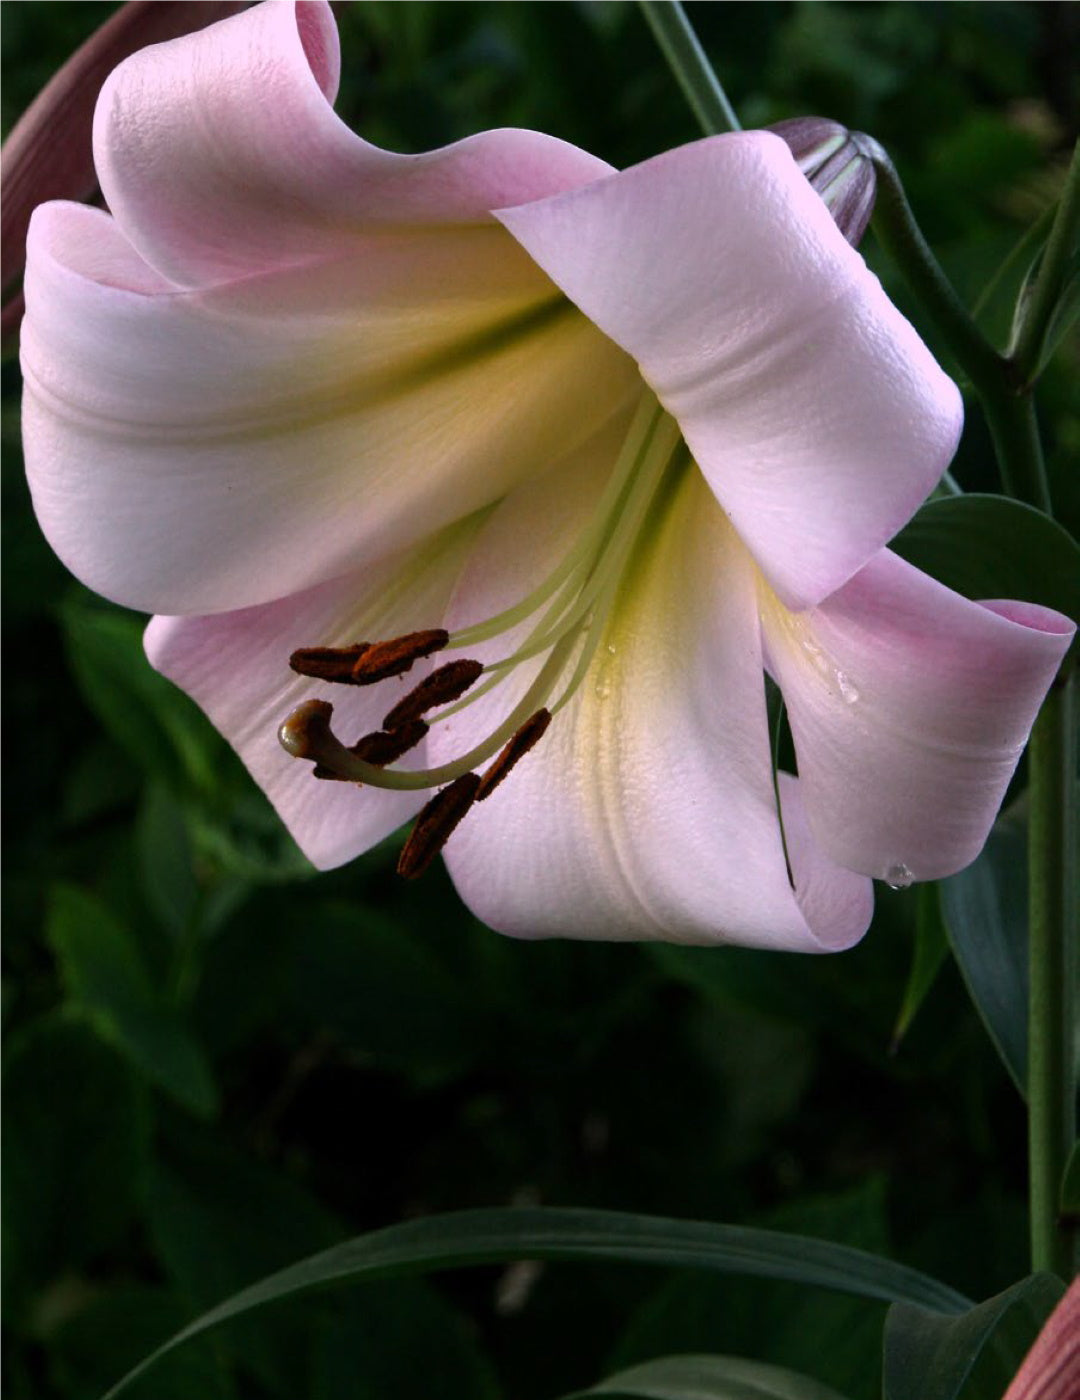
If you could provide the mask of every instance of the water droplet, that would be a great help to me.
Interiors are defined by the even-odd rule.
[[[828,671],[828,664],[821,647],[808,637],[804,636],[801,640],[802,647],[814,666],[819,672],[824,673]]]
[[[842,699],[848,704],[855,704],[861,696],[859,690],[846,673],[838,670],[835,677]]]
[[[894,862],[887,867],[884,877],[885,881],[891,889],[896,890],[908,888],[914,882],[914,875],[910,868],[903,862]]]

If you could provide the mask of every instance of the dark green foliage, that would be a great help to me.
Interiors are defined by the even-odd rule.
[[[900,1049],[891,1049],[920,927],[918,893],[881,893],[874,930],[854,953],[821,960],[724,950],[508,943],[475,924],[439,869],[412,887],[395,880],[393,840],[342,871],[315,877],[227,747],[190,703],[144,664],[140,619],[98,601],[68,578],[36,531],[17,452],[18,370],[8,362],[3,383],[7,787],[5,1165],[7,1393],[14,1400],[91,1400],[192,1316],[268,1272],[349,1236],[435,1211],[490,1205],[566,1204],[773,1226],[886,1252],[981,1300],[1025,1273],[1023,1110],[952,965],[922,980]],[[589,1386],[618,1368],[677,1352],[730,1352],[800,1371],[856,1400],[879,1395],[883,1305],[779,1284],[602,1265],[489,1266],[432,1281],[379,1281],[262,1312],[171,1357],[131,1394],[144,1400],[538,1400]],[[747,127],[813,111],[866,129],[891,149],[929,239],[969,305],[1049,202],[1075,113],[1065,5],[691,4],[687,8]],[[381,3],[338,6],[345,60],[340,113],[374,142],[419,151],[494,124],[548,129],[622,166],[698,134],[632,4]],[[5,128],[110,5],[4,3]],[[1076,352],[1065,344],[1046,376],[1042,407],[1060,519],[1075,530],[1078,427],[1068,401]],[[955,470],[968,490],[994,490],[992,453],[974,407]],[[1000,336],[1038,242],[1022,248],[982,315]],[[988,874],[979,865],[945,894],[954,945],[977,957],[956,920]],[[948,502],[913,542],[948,566]],[[912,302],[869,239],[864,252],[909,314]],[[1067,548],[1043,529],[1043,583]]]

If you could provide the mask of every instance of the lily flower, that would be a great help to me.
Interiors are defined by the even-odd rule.
[[[57,554],[94,590],[156,614],[145,636],[150,662],[192,695],[235,746],[315,866],[344,863],[420,812],[403,864],[414,874],[443,846],[457,888],[482,921],[513,935],[725,941],[818,952],[852,945],[870,923],[873,876],[899,884],[951,873],[978,854],[1073,626],[1046,608],[962,599],[883,548],[941,477],[961,429],[960,396],[842,235],[780,138],[760,131],[702,140],[620,172],[577,148],[528,130],[493,130],[424,155],[392,155],[357,138],[332,112],[340,55],[328,5],[269,3],[126,60],[104,86],[95,118],[95,156],[109,213],[62,203],[39,208],[30,231],[23,352],[27,467],[39,519]],[[765,672],[784,690],[800,772],[773,780]]]

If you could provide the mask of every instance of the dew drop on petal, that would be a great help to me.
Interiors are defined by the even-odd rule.
[[[838,670],[835,678],[842,698],[846,704],[854,704],[860,699],[860,693],[857,687],[846,673]]]
[[[884,879],[890,889],[897,890],[908,888],[914,882],[914,874],[905,863],[897,861],[890,864],[885,871]]]

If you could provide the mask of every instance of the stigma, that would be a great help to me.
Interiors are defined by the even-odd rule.
[[[386,711],[380,728],[347,745],[332,730],[333,705],[322,699],[307,700],[291,713],[279,730],[279,741],[290,755],[313,762],[314,777],[394,790],[436,790],[420,812],[399,858],[398,873],[411,879],[423,873],[476,802],[487,800],[540,740],[582,684],[604,636],[633,555],[667,498],[667,488],[690,462],[677,426],[648,391],[638,405],[619,456],[590,516],[552,572],[526,596],[506,610],[452,632],[437,627],[375,642],[359,641],[338,647],[308,646],[293,652],[288,662],[295,673],[324,683],[366,687],[406,674],[417,663],[447,652],[466,652],[513,634],[502,655],[486,662],[464,655],[441,661]],[[431,727],[502,687],[527,662],[533,678],[473,746],[447,763],[428,768],[401,768],[397,763],[422,745]]]

